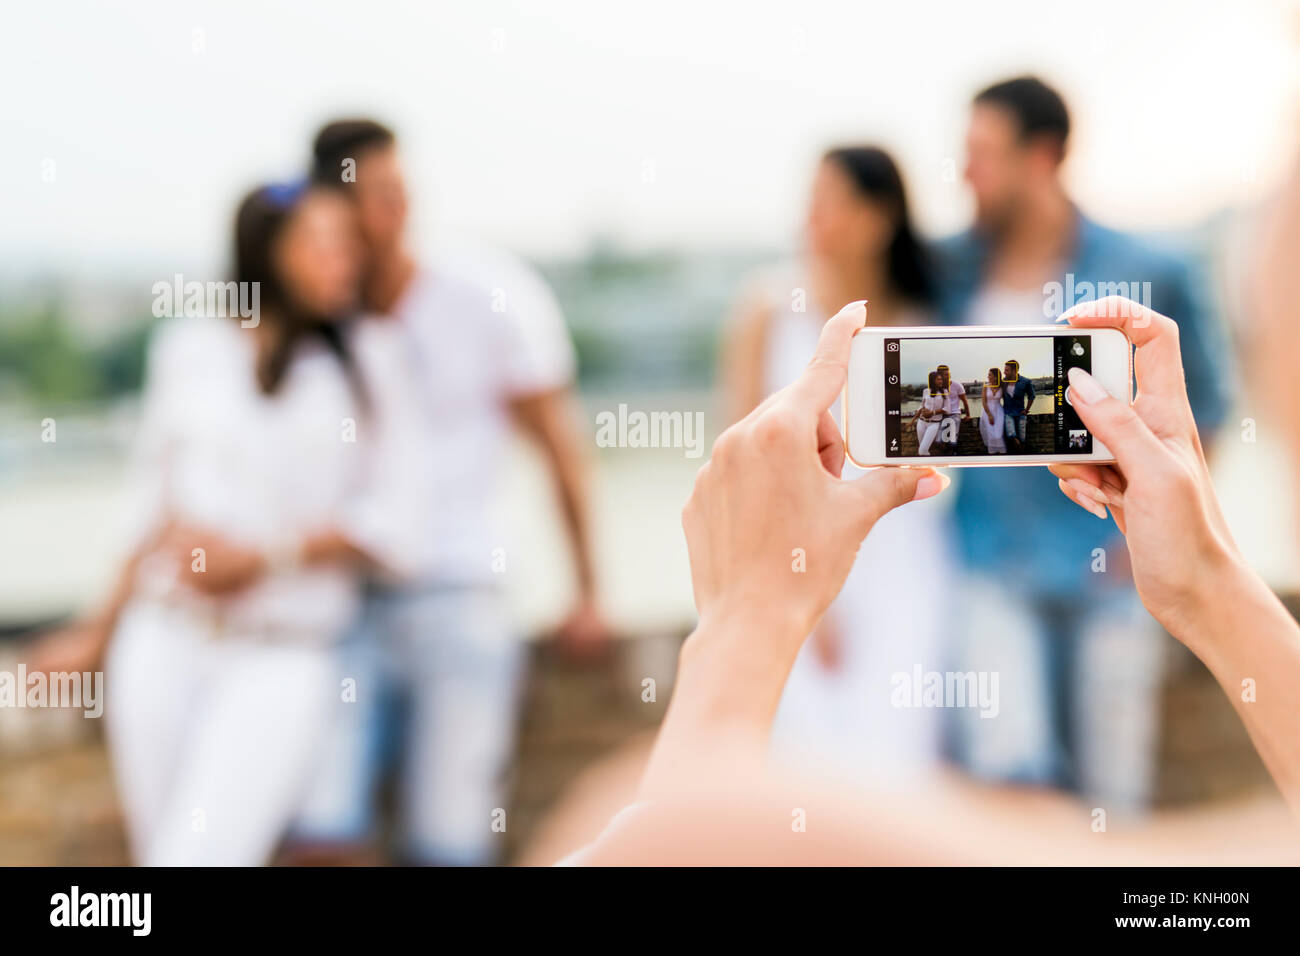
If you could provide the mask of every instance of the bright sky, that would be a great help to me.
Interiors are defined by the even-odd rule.
[[[949,366],[955,379],[962,382],[985,379],[989,368],[996,367],[1001,370],[1007,360],[1014,358],[1020,362],[1022,373],[1033,379],[1053,375],[1053,350],[1051,337],[1019,337],[1015,338],[921,339],[904,340],[900,352],[899,372],[903,385],[926,384],[929,373],[942,363]]]
[[[234,0],[218,3],[147,0],[115,4],[81,2],[8,4],[0,44],[5,146],[0,152],[0,272],[215,269],[224,261],[232,205],[247,185],[296,170],[315,125],[338,113],[373,113],[399,127],[415,179],[420,237],[448,228],[542,256],[580,251],[595,232],[641,247],[789,243],[795,235],[812,163],[823,145],[846,139],[879,140],[903,160],[924,225],[935,230],[958,226],[969,209],[962,185],[945,174],[960,168],[963,119],[970,94],[983,83],[1029,68],[1059,85],[1071,100],[1079,130],[1070,179],[1088,209],[1120,226],[1177,226],[1262,194],[1293,146],[1300,14],[1289,0],[1101,0],[1083,5],[1014,0],[980,2],[659,2],[634,6],[589,0],[400,4],[381,2]]]

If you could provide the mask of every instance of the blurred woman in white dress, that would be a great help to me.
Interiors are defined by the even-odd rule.
[[[1001,370],[994,367],[988,370],[986,382],[982,390],[982,405],[979,417],[979,425],[981,437],[989,454],[1006,454],[1006,448],[1004,432],[1003,387]]]
[[[937,765],[940,745],[938,711],[892,706],[892,697],[899,680],[911,680],[918,665],[925,671],[940,668],[944,621],[934,582],[942,580],[948,552],[942,532],[944,501],[909,504],[882,519],[864,544],[843,591],[803,649],[788,682],[777,717],[774,745],[776,755],[852,776],[869,775],[879,782],[904,783]],[[912,227],[904,186],[896,165],[885,151],[869,146],[851,146],[826,152],[815,173],[806,222],[803,260],[753,277],[735,310],[724,350],[728,420],[738,420],[770,394],[792,381],[810,359],[823,322],[849,301],[869,299],[868,324],[901,326],[930,324],[931,280],[921,246]],[[850,479],[862,473],[847,463],[843,475]],[[932,572],[923,579],[915,570],[924,567]],[[830,411],[839,418],[838,401]]]
[[[123,568],[113,598],[64,640],[92,656],[106,648],[106,730],[134,859],[144,865],[254,865],[267,862],[303,794],[329,706],[348,689],[340,683],[331,648],[357,612],[361,570],[398,575],[412,572],[421,468],[407,419],[414,393],[399,340],[379,323],[345,324],[357,300],[359,260],[350,205],[331,191],[290,185],[261,188],[242,202],[236,218],[236,281],[259,290],[254,318],[202,316],[170,318],[157,329],[149,351]],[[45,645],[57,660],[60,638]]]

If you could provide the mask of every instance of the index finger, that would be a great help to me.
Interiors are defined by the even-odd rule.
[[[1061,314],[1057,321],[1068,321],[1070,325],[1084,327],[1110,327],[1122,329],[1134,344],[1140,347],[1157,342],[1167,337],[1178,337],[1177,324],[1171,319],[1131,299],[1112,295],[1099,299],[1080,302]]]
[[[1175,321],[1135,301],[1119,296],[1109,296],[1101,299],[1080,303],[1063,313],[1059,318],[1078,328],[1114,328],[1122,330],[1137,347],[1136,368],[1139,387],[1168,397],[1174,394],[1185,396],[1185,382],[1181,357],[1179,329]]]
[[[845,383],[852,340],[856,332],[866,325],[867,307],[866,299],[846,305],[824,325],[814,355],[799,378],[790,387],[790,394],[795,404],[815,415],[819,415],[834,403]]]

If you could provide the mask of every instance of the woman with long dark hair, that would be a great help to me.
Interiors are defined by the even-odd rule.
[[[341,692],[331,647],[357,612],[360,572],[400,574],[411,570],[418,550],[415,487],[422,473],[403,421],[413,394],[398,342],[380,323],[352,324],[360,275],[351,208],[345,199],[328,190],[291,184],[259,188],[240,204],[235,223],[235,280],[256,309],[252,317],[184,316],[164,321],[151,342],[133,487],[129,555],[113,599],[82,628],[106,655],[108,737],[134,857],[141,864],[255,865],[267,861],[302,796],[329,708]]]
[[[1003,385],[1002,370],[996,367],[990,367],[987,373],[986,382],[982,390],[981,406],[979,416],[979,426],[981,437],[989,454],[1003,454],[1007,451],[1004,432]]]
[[[808,204],[801,261],[761,273],[748,284],[735,311],[724,355],[729,420],[738,420],[777,387],[793,379],[802,360],[807,360],[823,322],[847,301],[869,300],[869,325],[915,325],[931,323],[934,288],[928,257],[914,230],[906,190],[897,165],[888,153],[875,146],[845,146],[826,151],[817,167]]]
[[[917,662],[937,668],[942,627],[934,583],[942,578],[946,552],[941,529],[943,503],[924,502],[885,517],[865,545],[841,595],[807,643],[786,687],[774,737],[778,751],[855,771],[881,773],[895,780],[936,764],[939,752],[938,724],[933,712],[891,706],[891,677],[900,672],[911,674]],[[869,300],[867,324],[903,326],[932,323],[933,281],[924,248],[915,232],[902,176],[891,155],[876,146],[856,145],[828,150],[817,165],[806,215],[804,248],[799,261],[761,273],[749,284],[730,325],[724,356],[729,421],[743,417],[768,395],[794,380],[812,355],[824,322],[847,302]]]

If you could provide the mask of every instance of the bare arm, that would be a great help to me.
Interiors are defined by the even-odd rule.
[[[1111,298],[1078,306],[1067,314],[1077,327],[1122,327],[1137,346],[1135,365],[1140,391],[1132,407],[1110,396],[1087,374],[1072,368],[1070,378],[1075,408],[1086,426],[1115,454],[1117,465],[1051,465],[1066,496],[1102,517],[1109,506],[1119,530],[1126,535],[1137,592],[1152,615],[1206,664],[1229,696],[1285,798],[1300,813],[1300,710],[1293,705],[1300,692],[1300,628],[1239,552],[1218,504],[1187,397],[1176,323],[1131,302]]]
[[[136,573],[143,558],[155,547],[162,531],[143,542],[127,556],[115,574],[109,591],[91,611],[70,624],[41,636],[34,647],[29,666],[33,671],[58,672],[74,672],[99,669],[122,612],[132,595]]]
[[[947,481],[930,469],[880,468],[853,482],[839,479],[845,454],[839,430],[827,409],[844,384],[851,335],[866,322],[862,302],[848,306],[826,324],[816,354],[801,378],[718,437],[711,460],[701,469],[683,515],[700,624],[682,649],[677,685],[643,782],[643,795],[656,796],[677,787],[697,760],[707,763],[709,776],[750,771],[761,758],[776,707],[799,648],[841,587],[863,538],[881,515],[904,502],[939,493]],[[790,556],[796,547],[809,556],[806,573],[793,570]]]
[[[1300,258],[1300,162],[1297,162],[1275,203],[1262,241],[1254,283],[1257,307],[1254,316],[1255,327],[1250,342],[1256,382],[1291,382],[1300,361],[1300,271],[1295,267]],[[1277,417],[1278,432],[1285,443],[1293,475],[1300,476],[1300,405],[1288,400],[1270,408]]]
[[[1104,835],[1090,830],[1090,807],[1058,793],[981,786],[952,776],[929,788],[911,788],[905,794],[846,788],[786,772],[715,778],[634,809],[577,857],[587,865],[986,865],[1106,865],[1295,865],[1300,859],[1300,835],[1280,804],[1259,804],[1190,812],[1167,811],[1137,827],[1118,819]],[[807,821],[806,831],[791,832],[796,814]]]
[[[1300,695],[1300,626],[1252,569],[1239,559],[1226,565],[1206,585],[1211,590],[1198,613],[1178,636],[1207,666],[1231,701],[1274,780],[1292,808],[1300,815],[1300,709],[1295,704]]]
[[[608,628],[598,609],[592,540],[588,516],[589,500],[588,482],[590,471],[586,444],[579,426],[580,416],[572,390],[566,387],[516,398],[510,404],[517,424],[538,443],[557,486],[564,521],[577,578],[578,598],[576,607],[560,627],[559,637],[571,651],[583,654],[603,648],[609,636]]]
[[[538,443],[556,483],[571,551],[577,572],[579,591],[584,599],[594,597],[595,584],[588,517],[588,481],[589,467],[586,444],[577,425],[580,418],[572,392],[567,387],[513,399],[511,406],[516,422]]]

